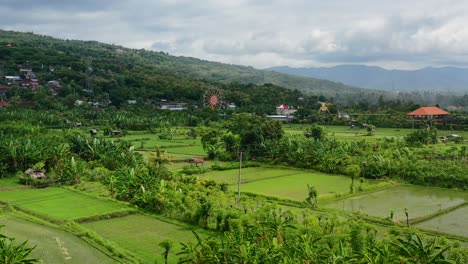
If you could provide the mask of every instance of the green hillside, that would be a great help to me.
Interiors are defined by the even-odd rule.
[[[29,33],[23,33],[0,30],[0,76],[9,75],[18,75],[18,67],[27,61],[42,82],[59,79],[66,84],[61,94],[65,96],[71,92],[66,89],[80,92],[86,85],[86,69],[89,64],[92,68],[92,87],[96,95],[109,96],[112,101],[121,101],[134,98],[155,99],[180,99],[181,95],[185,99],[199,99],[202,93],[208,87],[214,84],[226,84],[234,82],[241,84],[260,84],[269,83],[309,94],[323,95],[329,97],[343,94],[372,92],[372,90],[360,89],[329,81],[295,76],[269,71],[259,70],[249,67],[212,62],[186,57],[176,57],[163,52],[130,49],[119,46],[90,41],[65,40]],[[6,47],[9,43],[14,47]]]

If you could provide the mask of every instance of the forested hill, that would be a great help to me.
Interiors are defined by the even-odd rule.
[[[379,67],[359,65],[340,65],[335,67],[305,68],[293,68],[286,66],[273,67],[268,69],[280,73],[285,73],[299,76],[317,78],[330,80],[360,87],[393,91],[430,91],[452,93],[466,93],[468,90],[468,69],[451,67],[435,68],[430,67],[416,70],[387,70]]]
[[[365,93],[370,90],[352,87],[342,84],[329,81],[295,76],[269,71],[258,70],[251,67],[240,66],[206,61],[194,58],[172,56],[163,52],[130,49],[119,46],[90,41],[64,40],[28,33],[23,33],[0,30],[0,75],[16,75],[19,65],[28,61],[33,70],[47,79],[54,77],[61,78],[71,78],[79,87],[84,85],[86,67],[91,57],[95,76],[95,85],[97,89],[105,89],[110,85],[117,88],[126,87],[130,89],[130,94],[142,87],[149,87],[160,88],[170,86],[178,86],[178,82],[173,82],[175,77],[178,80],[202,80],[214,83],[228,83],[235,82],[243,84],[251,83],[256,84],[268,83],[312,94],[328,96],[335,96],[336,94]],[[70,71],[79,73],[80,77],[74,76]],[[7,43],[14,46],[6,48]],[[137,67],[138,72],[134,72]],[[132,76],[127,75],[132,72]]]

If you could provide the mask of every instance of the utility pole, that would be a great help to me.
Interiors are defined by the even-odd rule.
[[[241,150],[240,155],[239,169],[238,180],[238,204],[240,204],[240,192],[241,178],[242,162],[243,157],[243,153]]]

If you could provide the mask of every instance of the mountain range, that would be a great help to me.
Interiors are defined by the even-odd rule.
[[[294,68],[286,66],[271,67],[267,69],[274,72],[283,73],[299,76],[323,79],[342,83],[347,85],[373,89],[392,91],[426,91],[452,93],[461,94],[468,93],[468,69],[464,68],[449,67],[435,68],[431,67],[415,70],[388,70],[380,67],[359,65],[338,65],[340,66],[328,67]]]

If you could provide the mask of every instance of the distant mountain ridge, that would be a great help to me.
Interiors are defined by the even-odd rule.
[[[374,66],[352,65],[341,65],[333,67],[292,68],[287,66],[272,67],[267,69],[276,72],[285,73],[298,76],[323,79],[342,83],[348,85],[361,87],[371,89],[375,89],[391,91],[430,91],[460,93],[468,93],[468,69],[464,68],[449,67],[435,68],[431,67],[415,70],[389,70],[379,67]]]

